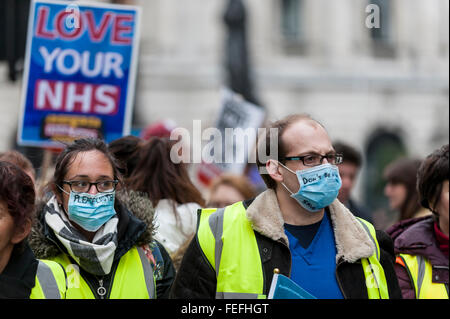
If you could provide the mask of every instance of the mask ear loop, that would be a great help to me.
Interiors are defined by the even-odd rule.
[[[63,210],[66,215],[68,215],[68,212],[66,212],[66,209],[65,209],[63,204],[61,202],[60,204],[58,199],[57,202],[58,200],[58,204],[62,210]],[[56,185],[61,191],[70,196],[70,193],[69,193],[63,189],[60,185]]]
[[[70,196],[70,193],[69,193],[63,189],[60,185],[56,185],[61,191]]]
[[[288,192],[292,197],[295,194],[283,183],[285,182],[281,182],[281,184]],[[296,173],[294,172],[289,168],[280,162],[278,161],[277,160],[278,164],[279,164],[290,172],[296,175]]]
[[[294,194],[292,191],[290,191],[288,187],[282,182],[281,183],[281,184],[288,192],[292,197]]]
[[[277,160],[278,164],[279,164],[286,169],[295,175],[298,175],[296,173],[289,168],[280,162],[278,161]]]

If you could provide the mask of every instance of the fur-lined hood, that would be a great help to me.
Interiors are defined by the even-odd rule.
[[[353,214],[341,203],[336,199],[329,207],[331,219],[333,227],[337,250],[336,261],[342,259],[345,261],[352,263],[362,258],[370,257],[375,251],[375,247],[371,239],[363,227]],[[273,190],[269,189],[262,193],[251,203],[247,209],[247,218],[251,221],[253,229],[263,235],[276,241],[282,239],[288,246],[288,239],[284,231],[284,220],[277,201],[276,193]]]
[[[154,214],[155,210],[150,200],[146,195],[132,191],[120,191],[116,193],[116,209],[127,210],[129,214],[135,217],[141,222],[145,224],[144,229],[139,235],[134,244],[139,246],[152,243],[155,231],[154,220]],[[38,221],[33,227],[28,240],[30,246],[38,259],[47,259],[55,257],[62,253],[57,244],[49,233],[50,231],[44,220],[44,209],[48,201],[41,199],[36,206]],[[128,238],[133,236],[127,236]]]

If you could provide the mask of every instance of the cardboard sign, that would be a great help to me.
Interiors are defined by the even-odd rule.
[[[109,142],[122,136],[129,134],[134,94],[139,34],[140,9],[133,6],[114,5],[101,3],[89,3],[65,1],[53,1],[35,0],[31,4],[27,40],[27,45],[21,107],[21,115],[19,119],[18,144],[30,146],[61,147],[60,142],[70,142],[79,137],[97,137]]]
[[[210,181],[224,172],[240,175],[243,174],[248,163],[248,154],[253,151],[256,144],[257,130],[263,123],[265,116],[265,111],[264,109],[245,100],[235,93],[227,89],[223,89],[223,95],[222,106],[215,126],[220,132],[222,139],[213,141],[217,144],[215,150],[220,149],[221,156],[212,163],[208,163],[202,162],[198,169],[197,176],[199,181],[203,184],[208,185]]]

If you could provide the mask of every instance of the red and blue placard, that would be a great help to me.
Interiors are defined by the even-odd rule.
[[[129,134],[134,95],[139,34],[139,23],[140,11],[138,7],[89,2],[36,0],[31,3],[28,31],[21,109],[21,115],[19,119],[18,145],[50,147],[62,147],[61,141],[65,143],[81,137],[97,137],[109,142],[122,136]]]

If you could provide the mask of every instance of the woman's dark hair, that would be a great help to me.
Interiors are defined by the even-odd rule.
[[[449,180],[449,144],[447,144],[436,150],[426,157],[420,166],[417,173],[417,190],[419,197],[420,204],[424,207],[434,211],[434,210],[438,203],[442,189],[442,185],[445,180]]]
[[[3,161],[0,161],[0,202],[6,205],[8,211],[14,221],[15,228],[23,227],[28,220],[32,222],[34,221],[35,190],[32,179],[21,169],[17,166],[11,163]]]
[[[421,208],[418,199],[418,195],[416,189],[416,182],[417,172],[421,163],[421,159],[401,158],[389,164],[384,171],[384,177],[386,181],[395,184],[401,184],[405,186],[407,191],[406,197],[400,209],[400,216],[399,220],[402,220],[412,218],[416,212]]]
[[[356,166],[358,168],[360,168],[362,164],[362,157],[360,152],[353,147],[343,142],[339,141],[338,141],[334,143],[333,142],[333,147],[336,152],[336,153],[340,153],[343,154],[344,162],[345,163],[352,164]]]
[[[203,207],[205,203],[201,194],[191,181],[186,167],[184,163],[172,163],[170,156],[171,147],[177,142],[164,138],[158,138],[154,137],[143,145],[140,151],[139,162],[127,182],[128,187],[132,190],[146,193],[149,197],[155,207],[161,199],[169,199],[179,204],[194,202]]]
[[[143,143],[143,140],[135,136],[130,135],[115,140],[109,143],[108,147],[110,151],[113,155],[120,163],[123,168],[120,169],[122,176],[125,178],[129,177],[133,172],[138,162],[139,158],[139,153],[140,147]]]
[[[91,151],[98,151],[104,154],[109,161],[113,169],[114,178],[122,182],[122,177],[120,172],[121,166],[110,152],[104,141],[100,139],[90,138],[85,138],[76,140],[65,148],[57,157],[53,179],[50,183],[53,193],[59,196],[62,192],[58,186],[62,187],[62,183],[67,173],[69,168],[79,153]]]

